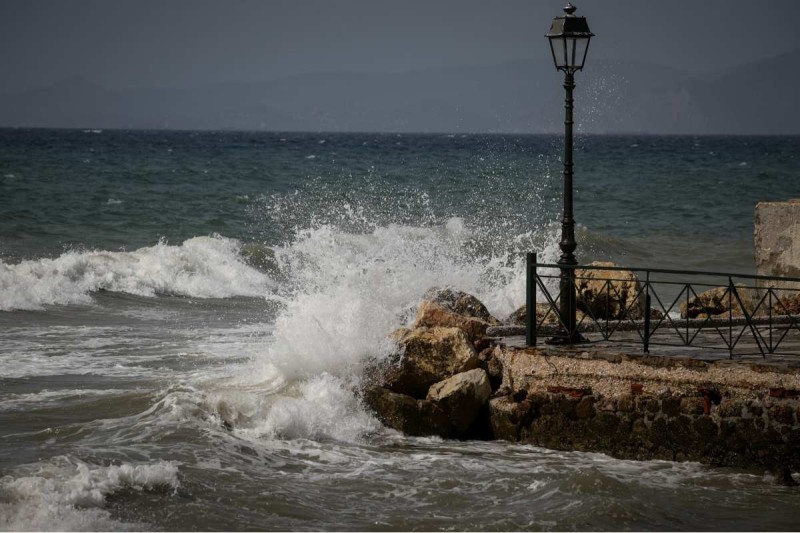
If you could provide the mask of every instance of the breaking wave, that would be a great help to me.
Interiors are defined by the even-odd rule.
[[[162,461],[148,464],[126,464],[107,466],[94,466],[75,459],[61,457],[38,465],[26,467],[31,470],[15,477],[7,476],[0,478],[0,530],[55,530],[86,531],[132,529],[142,529],[143,524],[125,524],[112,519],[110,513],[103,508],[107,497],[122,490],[149,491],[163,489],[172,490],[179,488],[178,467],[174,463]]]
[[[498,316],[504,316],[524,302],[524,249],[531,245],[531,235],[518,236],[492,251],[476,250],[484,245],[480,231],[469,227],[459,218],[451,218],[441,225],[428,227],[397,225],[380,226],[363,233],[349,233],[329,224],[301,231],[293,243],[275,249],[275,259],[289,275],[284,308],[277,318],[273,335],[275,342],[264,360],[288,376],[297,377],[326,373],[345,375],[366,356],[374,355],[387,348],[387,334],[393,329],[413,319],[413,310],[426,290],[433,286],[449,285],[476,295]],[[545,255],[555,256],[555,239],[544,244]]]
[[[329,223],[299,231],[292,242],[271,248],[276,266],[285,276],[274,297],[283,302],[270,331],[270,336],[242,370],[223,385],[215,383],[211,410],[217,411],[246,437],[260,439],[327,439],[354,441],[381,428],[352,395],[366,362],[386,357],[396,348],[388,335],[394,328],[412,323],[417,305],[428,288],[447,285],[475,294],[495,315],[502,318],[524,303],[524,251],[534,246],[545,260],[555,260],[557,247],[555,231],[540,235],[522,234],[498,245],[496,237],[484,235],[479,228],[470,228],[461,218],[451,218],[442,224],[430,226],[384,225],[362,232],[349,232]]]
[[[263,297],[274,285],[268,275],[246,264],[239,254],[241,246],[239,241],[219,236],[190,238],[180,245],[170,245],[164,242],[130,252],[90,251],[69,251],[54,259],[25,260],[17,264],[6,264],[0,260],[0,310],[34,310],[55,304],[86,304],[91,302],[91,293],[103,290],[143,296],[172,295],[205,298],[222,298],[236,296]]]

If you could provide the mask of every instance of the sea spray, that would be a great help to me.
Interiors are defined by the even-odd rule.
[[[353,397],[365,362],[383,358],[397,349],[388,333],[413,321],[417,304],[429,287],[449,285],[474,294],[486,302],[492,312],[502,317],[519,307],[524,285],[524,252],[535,240],[546,243],[540,252],[544,260],[554,260],[556,245],[548,226],[546,235],[514,235],[498,246],[498,242],[454,217],[440,225],[420,226],[390,224],[362,232],[345,231],[332,224],[298,230],[293,240],[273,249],[276,265],[287,277],[276,293],[283,302],[264,352],[253,357],[252,368],[245,370],[236,386],[250,389],[257,382],[274,391],[274,384],[283,384],[280,393],[248,400],[235,393],[235,399],[221,401],[228,418],[250,435],[259,434],[267,438],[327,438],[352,440],[375,431],[376,422]]]
[[[393,347],[386,337],[396,327],[407,325],[413,318],[413,310],[426,290],[433,286],[449,285],[474,294],[485,301],[492,312],[503,317],[521,304],[517,289],[525,284],[522,254],[515,250],[509,250],[497,255],[478,257],[471,254],[468,246],[477,236],[459,219],[451,219],[442,226],[424,227],[393,225],[378,227],[368,233],[347,233],[329,225],[301,231],[294,242],[275,250],[276,259],[290,274],[284,308],[275,320],[274,341],[264,359],[289,377],[306,377],[326,372],[336,375],[348,375],[367,357],[380,355]],[[553,255],[552,249],[545,249],[545,255]]]

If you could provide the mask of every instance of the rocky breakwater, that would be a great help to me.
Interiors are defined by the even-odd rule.
[[[500,337],[486,337],[487,328],[498,323],[478,300],[468,294],[441,288],[427,293],[412,327],[392,333],[399,347],[394,359],[368,369],[362,399],[386,425],[410,435],[435,435],[445,438],[503,439],[556,449],[601,452],[620,458],[688,460],[721,466],[763,467],[777,472],[781,480],[792,483],[790,472],[800,470],[800,365],[773,365],[729,361],[708,362],[686,358],[638,356],[598,351],[585,347],[537,349],[508,347]]]
[[[693,296],[680,304],[680,314],[683,319],[719,319],[738,318],[746,316],[760,318],[768,316],[795,315],[800,314],[800,294],[796,289],[791,291],[775,289],[772,295],[768,295],[763,289],[737,284],[735,288],[735,294],[730,288],[725,286],[712,288]]]

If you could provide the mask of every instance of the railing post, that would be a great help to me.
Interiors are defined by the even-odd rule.
[[[645,304],[644,327],[644,353],[649,353],[650,328],[651,312],[650,314],[651,304],[651,297],[649,293],[649,286],[650,282],[649,277],[649,270],[646,274],[645,291]]]
[[[536,297],[537,277],[536,264],[537,260],[536,253],[528,252],[526,255],[526,346],[535,346],[537,341],[536,322]]]
[[[689,333],[689,313],[688,315],[690,296],[690,287],[691,285],[687,283],[686,286],[686,300],[687,318],[685,322],[685,327],[686,337],[683,343],[687,346],[690,346]]]
[[[746,325],[750,330],[762,356],[762,358],[766,358],[766,354],[762,345],[761,340],[759,340],[760,336],[757,325],[753,322],[753,318],[747,310],[733,283],[732,279],[729,275],[730,288],[733,292],[737,302],[744,316]]]
[[[769,353],[774,353],[773,342],[773,327],[772,314],[773,302],[772,298],[773,294],[773,288],[769,286],[768,293],[768,313],[769,321],[768,325],[769,329]]]
[[[729,299],[728,306],[729,314],[728,312],[729,322],[729,359],[733,360],[733,340],[732,336],[733,320],[733,295],[734,287],[731,275],[728,278],[729,284],[728,291]]]

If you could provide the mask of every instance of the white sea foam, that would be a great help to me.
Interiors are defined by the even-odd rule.
[[[0,479],[0,530],[94,530],[142,529],[143,524],[123,524],[112,519],[109,513],[103,509],[107,496],[124,489],[140,491],[164,488],[173,490],[179,487],[178,467],[175,463],[161,461],[149,464],[124,464],[109,466],[96,466],[72,459],[62,457],[44,463],[24,466],[13,474]]]
[[[240,296],[263,297],[273,285],[268,276],[243,263],[238,255],[240,245],[238,241],[222,237],[195,237],[178,246],[163,242],[131,252],[86,251],[69,251],[54,259],[27,260],[17,264],[6,264],[0,260],[0,310],[39,309],[48,304],[82,304],[91,302],[91,293],[101,290],[115,291],[144,296],[177,295],[204,298]]]
[[[254,434],[261,437],[294,439],[301,438],[316,440],[331,439],[346,441],[355,441],[367,433],[378,431],[381,426],[372,416],[368,415],[358,403],[344,380],[327,374],[323,374],[303,382],[299,387],[299,396],[282,396],[271,406],[263,420],[245,434]]]
[[[413,317],[410,312],[429,287],[449,285],[476,295],[498,316],[503,317],[524,302],[524,260],[521,253],[508,252],[492,257],[477,258],[465,248],[475,234],[461,219],[454,218],[438,228],[392,225],[376,228],[370,233],[357,234],[342,232],[328,225],[302,232],[294,243],[276,250],[276,258],[291,275],[291,284],[295,289],[275,323],[274,341],[261,361],[290,378],[302,378],[327,372],[333,375],[349,375],[366,357],[379,355],[391,349],[387,334]],[[555,256],[555,239],[539,257],[551,261]]]
[[[163,361],[166,356],[179,357],[181,352],[175,353],[175,349],[185,347],[176,339],[165,341],[146,329],[136,329],[126,326],[107,327],[97,326],[51,326],[36,328],[6,328],[0,352],[0,376],[17,378],[39,376],[73,374],[79,375],[92,374],[108,376],[155,376],[161,373],[156,363]]]
[[[395,328],[413,321],[415,307],[429,287],[447,285],[477,295],[496,316],[503,317],[524,302],[524,257],[516,249],[493,256],[476,257],[470,245],[478,235],[460,219],[453,218],[438,226],[428,227],[393,225],[374,227],[372,231],[361,233],[344,232],[329,224],[301,231],[293,242],[273,250],[280,269],[289,274],[281,295],[285,304],[274,325],[271,342],[266,342],[228,391],[217,391],[215,400],[226,417],[247,433],[272,438],[327,438],[351,440],[375,431],[378,426],[353,396],[352,389],[366,361],[386,356],[396,348],[387,336]],[[553,237],[540,252],[541,259],[549,261],[555,260],[556,243]],[[240,392],[264,386],[272,391],[269,398],[248,397]],[[530,245],[530,236],[520,236],[517,248],[524,249]],[[276,395],[276,386],[285,388]]]
[[[99,397],[124,394],[125,390],[115,389],[70,389],[66,390],[44,390],[34,393],[12,394],[4,395],[0,393],[0,411],[7,410],[15,410],[35,408],[40,407],[43,405],[61,404],[66,401],[74,400],[93,399]]]

